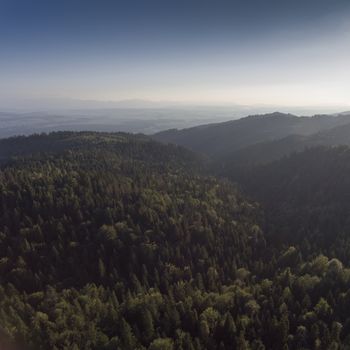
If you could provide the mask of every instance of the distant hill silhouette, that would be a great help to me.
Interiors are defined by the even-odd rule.
[[[257,164],[262,164],[277,160],[289,154],[296,152],[300,152],[306,149],[319,146],[329,146],[350,145],[350,123],[348,124],[342,125],[307,136],[299,135],[291,135],[284,138],[273,141],[257,143],[235,151],[220,159],[221,163],[225,162],[227,167],[247,166]]]
[[[187,147],[195,151],[203,153],[215,159],[227,157],[236,151],[252,145],[276,141],[276,145],[263,144],[257,147],[270,148],[279,156],[280,150],[273,148],[282,146],[282,149],[295,150],[299,147],[304,148],[303,142],[307,136],[320,133],[350,123],[350,114],[346,113],[337,115],[318,115],[311,117],[300,117],[290,114],[285,114],[276,112],[271,114],[251,116],[237,120],[222,123],[203,125],[187,129],[179,130],[169,130],[155,134],[153,138],[159,141],[169,143],[173,143]],[[324,135],[320,134],[315,138],[319,138],[319,143],[323,143],[322,138],[331,144],[333,139],[337,138],[337,133],[343,134],[341,130],[334,129],[334,134]],[[261,152],[254,149],[246,152]],[[344,131],[343,138],[346,139],[346,131]],[[310,143],[317,144],[316,139]],[[285,154],[284,150],[281,154]]]

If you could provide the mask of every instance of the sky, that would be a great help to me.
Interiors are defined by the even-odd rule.
[[[350,106],[350,1],[346,0],[127,0],[0,0],[0,103],[30,99],[72,99],[110,101],[137,99],[210,105],[231,104],[265,104],[299,106]]]

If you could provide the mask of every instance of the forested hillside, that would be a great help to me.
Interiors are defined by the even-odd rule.
[[[141,135],[97,133],[54,133],[2,140],[2,163],[0,173],[0,323],[5,332],[37,349],[207,350],[250,349],[345,349],[350,343],[350,272],[346,248],[346,208],[338,212],[338,206],[344,203],[349,183],[345,179],[338,183],[341,199],[330,188],[323,198],[321,188],[324,180],[332,175],[331,170],[315,183],[311,181],[325,166],[337,166],[336,171],[347,175],[347,168],[340,165],[348,159],[349,150],[315,151],[309,163],[307,153],[299,174],[292,173],[300,158],[284,160],[290,165],[279,170],[260,169],[258,184],[266,185],[265,191],[255,191],[252,175],[246,174],[245,187],[266,205],[265,198],[271,191],[271,203],[285,207],[282,179],[289,175],[289,192],[304,194],[304,187],[310,188],[307,195],[291,203],[291,210],[296,210],[300,199],[310,211],[311,218],[328,214],[327,223],[339,221],[337,226],[328,226],[330,233],[338,232],[345,253],[328,247],[329,240],[317,244],[318,230],[325,227],[324,220],[314,227],[312,219],[307,224],[317,230],[309,238],[304,237],[307,249],[288,231],[290,222],[271,228],[270,211],[264,212],[264,207],[240,193],[232,183],[207,175],[206,163],[191,152],[177,146],[159,144]],[[313,201],[308,201],[312,188],[319,194]],[[275,238],[279,232],[290,239],[283,241]],[[294,218],[299,224],[300,213],[296,211]],[[320,203],[313,213],[311,206]],[[268,177],[271,181],[270,187],[265,184]]]
[[[346,145],[350,146],[350,124],[344,124],[346,125],[339,126],[306,136],[298,135],[292,135],[276,140],[254,144],[232,152],[224,157],[217,159],[218,163],[233,170],[243,167],[261,164],[265,164],[282,158],[296,152],[301,152],[308,149],[321,146],[333,146]]]
[[[317,115],[313,117],[298,117],[294,115],[275,112],[270,114],[251,116],[227,122],[200,126],[181,130],[170,130],[158,133],[153,136],[154,139],[166,143],[172,143],[184,146],[197,152],[205,154],[216,160],[221,159],[228,159],[230,155],[247,147],[258,144],[279,140],[292,135],[307,136],[348,124],[350,124],[350,117],[349,113],[342,114],[337,116],[331,115]],[[270,156],[266,152],[265,157]],[[290,148],[296,146],[291,144]]]
[[[350,207],[350,148],[343,146],[329,148],[325,147],[312,148],[299,153],[295,153],[280,160],[265,165],[252,167],[233,173],[235,180],[242,184],[247,192],[262,203],[271,226],[268,231],[270,235],[274,235],[274,240],[278,240],[286,244],[291,243],[301,245],[304,250],[313,255],[320,251],[342,259],[348,265],[350,261],[349,239],[350,229],[349,213]]]
[[[199,163],[193,154],[174,146],[162,146],[145,138],[122,134],[58,133],[2,141],[8,146],[7,153],[32,155],[6,160],[0,174],[0,213],[1,325],[13,335],[23,337],[41,349],[64,348],[94,349],[113,348],[127,349],[144,348],[159,349],[174,343],[201,346],[208,340],[200,337],[200,315],[204,327],[208,327],[206,318],[219,317],[218,312],[210,307],[223,292],[223,285],[233,283],[240,274],[244,275],[256,265],[253,257],[264,242],[258,223],[259,213],[253,204],[245,200],[230,184],[196,174]]]
[[[345,267],[350,265],[350,223],[349,219],[350,169],[350,148],[346,146],[328,147],[327,146],[310,148],[298,153],[293,152],[279,160],[262,165],[230,164],[222,169],[223,174],[240,184],[241,188],[252,198],[261,204],[265,217],[264,231],[267,247],[275,252],[277,248],[286,253],[276,259],[275,272],[282,266],[289,268],[297,267],[298,273],[303,275],[303,279],[313,290],[313,281],[318,285],[320,277],[327,280],[322,291],[322,302],[327,301],[328,319],[338,323],[340,338],[345,337],[340,347],[333,345],[324,346],[317,342],[297,346],[296,349],[347,349],[350,341],[345,336],[345,332],[349,332],[350,319],[346,316],[342,321],[340,315],[349,311],[348,306],[342,303],[350,292],[350,286]],[[310,137],[314,140],[335,141],[335,135],[344,135],[337,141],[346,140],[348,128],[338,129]],[[308,331],[303,327],[303,336],[308,339],[318,328],[313,326]],[[319,318],[309,311],[304,317]],[[301,304],[310,299],[306,295]],[[271,147],[275,152],[279,152],[278,148]]]

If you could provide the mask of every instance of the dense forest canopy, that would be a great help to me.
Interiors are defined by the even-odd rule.
[[[0,140],[0,199],[0,324],[6,333],[39,349],[207,350],[243,349],[347,349],[350,345],[350,276],[348,246],[348,207],[350,150],[346,147],[312,149],[263,166],[252,166],[233,171],[231,166],[216,168],[216,164],[178,146],[160,144],[142,135],[132,135],[121,133],[60,132]],[[230,179],[236,181],[247,194],[243,193]],[[209,174],[225,175],[226,179]]]
[[[299,153],[295,153],[280,160],[263,165],[244,168],[239,171],[231,172],[231,168],[228,173],[244,187],[246,191],[260,202],[264,207],[265,214],[268,218],[268,223],[272,225],[268,228],[269,235],[285,243],[300,244],[306,249],[313,253],[320,251],[339,257],[348,264],[350,263],[348,236],[350,231],[349,211],[350,207],[350,148],[343,146],[329,148],[325,147],[311,148]]]

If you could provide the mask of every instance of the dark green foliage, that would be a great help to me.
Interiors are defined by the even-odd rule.
[[[277,240],[286,244],[302,245],[304,255],[321,253],[338,258],[348,265],[350,261],[348,236],[350,231],[349,213],[350,209],[349,193],[350,187],[350,148],[343,146],[329,148],[320,147],[307,150],[301,153],[297,153],[278,161],[262,166],[255,167],[248,171],[243,172],[235,177],[253,197],[259,200],[264,205],[268,226],[268,233],[275,245]]]
[[[0,174],[0,323],[8,334],[24,340],[38,349],[206,350],[321,349],[346,349],[350,342],[350,272],[347,254],[346,225],[347,195],[348,177],[328,182],[329,189],[323,185],[332,175],[331,170],[322,177],[318,173],[327,166],[345,174],[349,150],[310,151],[312,156],[301,155],[303,167],[299,157],[287,159],[284,167],[261,168],[254,181],[248,172],[241,180],[265,205],[266,213],[255,203],[246,199],[230,182],[204,175],[202,162],[193,154],[179,147],[161,145],[145,137],[122,134],[74,133],[55,133],[1,141],[9,147],[2,153],[4,162]],[[334,244],[329,244],[332,227],[339,227]],[[278,240],[278,225],[282,226],[285,240]],[[325,225],[323,216],[335,206]],[[309,226],[310,236],[303,234],[307,221]],[[274,181],[276,188],[268,186],[267,179]],[[298,210],[309,216],[303,220]],[[300,173],[292,175],[296,165]]]
[[[174,146],[162,146],[146,138],[122,134],[56,133],[34,136],[30,138],[18,138],[22,153],[29,156],[7,159],[0,173],[0,252],[1,283],[3,287],[2,325],[12,334],[30,339],[35,345],[47,349],[52,347],[107,348],[117,344],[124,349],[132,349],[136,347],[169,348],[183,331],[183,342],[192,345],[199,332],[200,313],[203,307],[186,299],[192,294],[210,292],[221,293],[222,286],[236,280],[236,267],[251,268],[253,257],[264,243],[261,232],[255,228],[259,215],[255,207],[244,199],[229,183],[198,175],[199,162],[193,154]],[[48,146],[50,152],[36,152],[41,143],[44,151]],[[29,327],[33,321],[35,325],[33,332]],[[211,333],[216,329],[212,323]],[[15,147],[10,151],[16,155]],[[55,310],[61,307],[66,311]]]

